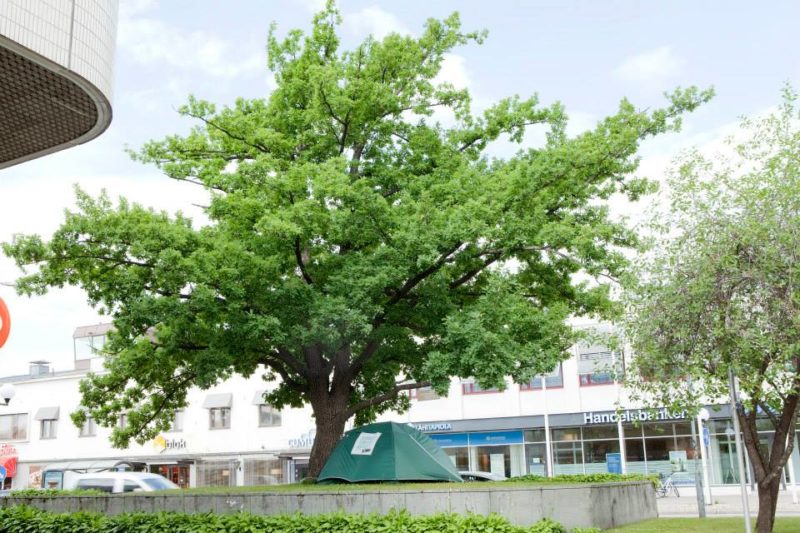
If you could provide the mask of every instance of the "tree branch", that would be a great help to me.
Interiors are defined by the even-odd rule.
[[[349,407],[345,413],[347,420],[361,410],[377,405],[396,398],[399,392],[406,390],[410,390],[430,386],[430,382],[416,382],[418,383],[397,384],[392,390],[369,399],[358,402]]]

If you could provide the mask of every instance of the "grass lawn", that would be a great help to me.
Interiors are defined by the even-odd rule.
[[[726,517],[716,518],[710,517],[705,519],[695,518],[664,518],[650,520],[607,531],[630,533],[656,533],[669,532],[692,533],[727,533],[744,532],[743,518],[737,517]],[[792,517],[778,517],[775,524],[774,533],[797,533],[800,529],[800,518]],[[753,520],[753,531],[755,531],[755,520]]]

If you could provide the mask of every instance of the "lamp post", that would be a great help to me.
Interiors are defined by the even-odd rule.
[[[730,396],[734,435],[736,444],[741,496],[744,514],[745,528],[746,533],[751,533],[751,525],[749,504],[746,490],[744,458],[744,452],[739,421],[738,417],[737,404],[736,382],[734,376],[732,368],[729,367],[729,376]]]
[[[705,408],[701,408],[697,416],[697,423],[700,435],[701,451],[701,457],[703,472],[703,479],[706,490],[706,505],[713,505],[713,500],[711,490],[711,481],[709,475],[710,449],[710,438],[707,438],[709,430],[705,427],[705,423],[710,419],[710,412]]]
[[[0,401],[3,401],[2,405],[7,406],[14,397],[16,392],[15,387],[11,384],[5,384],[0,387]]]

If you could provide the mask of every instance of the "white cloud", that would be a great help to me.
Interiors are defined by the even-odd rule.
[[[125,8],[121,10],[118,37],[119,48],[128,53],[138,62],[146,65],[164,63],[171,66],[188,70],[197,70],[216,77],[234,77],[266,71],[266,61],[265,52],[254,52],[241,57],[241,50],[258,50],[262,48],[254,44],[243,45],[222,39],[204,30],[189,31],[166,23],[162,20],[143,15],[158,8],[157,2],[145,0],[124,3]]]
[[[677,56],[669,46],[661,46],[661,47],[629,57],[614,70],[614,74],[626,81],[641,83],[645,83],[664,80],[672,77],[680,72],[685,62],[681,57]]]
[[[435,83],[450,83],[455,87],[459,89],[469,88],[471,85],[471,81],[467,72],[466,65],[466,59],[460,55],[452,53],[448,53],[444,55],[440,71],[433,81]]]
[[[397,33],[405,35],[409,35],[413,33],[401,22],[397,16],[376,6],[371,6],[354,13],[348,13],[344,18],[344,28],[354,35],[361,37],[365,37],[371,34],[379,41],[391,33]]]

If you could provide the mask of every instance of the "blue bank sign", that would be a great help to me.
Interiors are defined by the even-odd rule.
[[[481,432],[463,433],[437,434],[428,435],[442,447],[485,446],[520,444],[524,443],[523,433],[520,429],[510,431]]]

